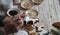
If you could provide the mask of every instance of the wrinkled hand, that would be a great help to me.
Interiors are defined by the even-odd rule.
[[[9,32],[13,30],[16,32],[20,29],[22,28],[20,27],[22,27],[24,23],[23,24],[23,20],[25,16],[24,14],[17,14],[16,16],[12,17],[7,17],[2,21],[6,24],[5,25],[4,27],[5,31]]]

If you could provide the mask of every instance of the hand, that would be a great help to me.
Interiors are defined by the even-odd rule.
[[[16,32],[20,29],[22,28],[20,27],[22,27],[24,23],[23,24],[23,20],[25,16],[24,14],[17,14],[16,16],[12,17],[7,17],[2,21],[5,23],[4,30],[7,32],[11,32],[9,31],[13,32],[11,31]]]

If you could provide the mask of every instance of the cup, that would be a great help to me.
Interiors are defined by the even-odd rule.
[[[20,13],[20,10],[17,8],[12,8],[7,11],[7,15],[11,17],[16,15]]]

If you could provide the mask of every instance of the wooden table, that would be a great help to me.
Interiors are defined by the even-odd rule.
[[[52,23],[59,21],[60,21],[60,11],[59,13],[60,9],[59,6],[60,8],[58,0],[45,0],[39,5],[33,5],[32,9],[36,9],[39,13],[38,17],[40,18],[40,22],[36,25],[45,25],[45,30],[50,31],[52,29],[58,30],[52,26]],[[2,14],[4,14],[2,10],[0,14],[4,15]],[[25,10],[21,10],[21,12],[25,12]],[[29,1],[27,0],[22,0],[25,1]]]
[[[40,18],[40,22],[36,25],[43,25],[41,24],[45,25],[45,30],[51,31],[49,30],[54,29],[55,29],[52,25],[52,23],[59,21],[60,21],[60,17],[59,14],[60,16],[59,12],[60,14],[59,10],[60,12],[59,8],[60,6],[59,5],[59,1],[57,0],[45,0],[39,5],[32,5],[34,6],[30,9],[36,9],[39,13],[38,17]],[[21,10],[21,12],[25,12],[25,10]],[[27,1],[29,1],[29,0],[25,0]],[[24,0],[22,0],[24,1],[26,1]]]

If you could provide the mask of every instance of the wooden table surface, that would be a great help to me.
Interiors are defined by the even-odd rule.
[[[33,5],[32,9],[36,9],[39,13],[38,17],[40,18],[40,22],[36,25],[45,25],[45,30],[51,31],[49,30],[53,29],[58,30],[52,26],[52,23],[59,21],[60,21],[60,14],[59,10],[60,12],[59,8],[60,10],[59,6],[60,8],[58,0],[45,0],[39,5]],[[0,16],[2,13],[2,16],[4,11],[1,11]],[[21,12],[25,12],[25,10],[21,10]],[[26,0],[27,1],[29,0]],[[24,0],[24,1],[25,1],[25,0]]]

